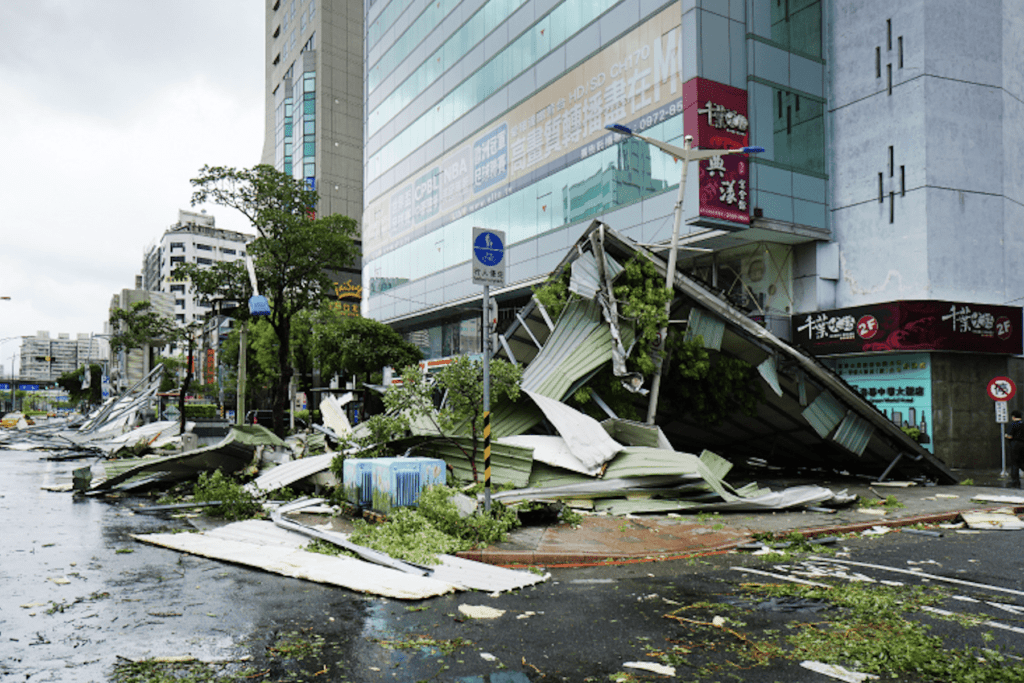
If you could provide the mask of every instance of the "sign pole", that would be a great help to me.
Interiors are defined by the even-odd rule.
[[[491,465],[490,461],[491,451],[490,398],[490,373],[489,369],[491,353],[490,343],[491,331],[489,285],[484,284],[483,289],[483,318],[484,322],[483,357],[483,408],[484,424],[483,428],[484,444],[484,471],[485,481],[484,494],[485,512],[491,512]]]
[[[1001,469],[1000,478],[1006,478],[1008,474],[1006,462],[1006,452],[1005,423],[1000,423],[1000,429],[1001,435],[1000,439],[1001,445]]]
[[[1000,425],[1001,459],[1001,469],[1000,478],[1007,478],[1005,424],[1008,420],[1008,401],[1013,398],[1016,392],[1016,386],[1011,378],[1004,376],[998,376],[989,381],[986,388],[987,395],[995,402],[996,420]]]
[[[491,341],[492,326],[490,299],[490,284],[502,286],[506,283],[505,260],[505,232],[474,227],[472,239],[472,282],[483,286],[482,309],[483,325],[483,398],[484,474],[485,478],[484,495],[485,512],[489,513],[491,509],[491,474],[490,375]]]

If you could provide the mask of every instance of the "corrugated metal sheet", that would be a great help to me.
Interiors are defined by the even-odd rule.
[[[503,444],[492,439],[491,452],[492,485],[500,486],[510,484],[517,487],[527,486],[533,462],[532,449]],[[447,439],[438,439],[425,442],[416,451],[417,455],[441,458],[452,468],[456,479],[461,482],[473,482],[472,469],[469,458],[464,454],[472,451],[472,441],[465,437],[455,437],[458,446]],[[479,450],[476,456],[476,463],[479,480],[483,481],[484,472],[483,441],[478,442]]]
[[[490,592],[514,590],[542,582],[546,577],[523,571],[509,569],[444,554],[438,555],[439,564],[422,567],[391,558],[384,553],[350,543],[347,534],[304,524],[292,519],[283,519],[280,513],[273,515],[274,523],[294,533],[327,541],[354,552],[368,560],[412,574],[425,574],[436,580],[444,582],[463,590],[478,590]],[[318,502],[312,500],[297,502],[292,509]]]
[[[599,305],[595,301],[578,299],[568,303],[559,318],[553,331],[538,354],[524,370],[521,388],[558,400],[562,399],[576,380],[595,370],[611,359],[613,340],[607,326],[602,324]]]
[[[596,510],[616,515],[679,511],[693,512],[709,510],[730,511],[762,511],[781,510],[819,504],[832,499],[835,495],[830,489],[818,486],[803,486],[788,488],[777,492],[761,489],[755,487],[742,489],[737,493],[743,494],[732,500],[707,500],[701,501],[686,499],[619,500],[598,502],[595,506]]]
[[[826,391],[822,391],[818,396],[802,413],[804,417],[821,438],[826,438],[831,431],[840,423],[846,411],[836,398]]]
[[[139,541],[200,556],[253,567],[281,575],[347,588],[351,590],[405,600],[418,600],[454,592],[458,588],[452,584],[430,577],[406,573],[390,568],[344,556],[330,556],[301,549],[309,542],[302,536],[278,528],[271,522],[250,521],[232,524],[202,533],[186,534],[152,534],[131,536]],[[245,524],[244,530],[237,526]]]
[[[874,430],[870,424],[849,410],[832,438],[836,442],[859,456],[862,455]]]
[[[162,458],[147,458],[130,468],[101,482],[95,482],[89,492],[99,492],[114,488],[121,484],[130,485],[133,478],[146,479],[146,486],[157,484],[168,484],[197,477],[201,473],[219,469],[227,474],[240,470],[252,462],[255,454],[255,442],[266,440],[266,436],[252,430],[268,431],[263,428],[254,426],[249,428],[233,427],[226,438],[218,444]],[[134,489],[140,488],[135,484]]]
[[[344,410],[344,406],[352,400],[353,396],[351,392],[347,392],[343,397],[339,398],[330,394],[326,394],[320,404],[320,409],[324,425],[331,429],[337,436],[342,437],[349,436],[352,432],[352,427]]]
[[[540,462],[548,465],[586,474],[586,469],[571,452],[567,443],[561,436],[537,435],[517,435],[502,437],[497,440],[503,444],[532,449],[534,463]]]
[[[697,307],[692,307],[689,314],[684,340],[688,342],[692,341],[699,336],[702,338],[704,348],[716,350],[720,350],[725,330],[725,323],[713,314]]]
[[[600,279],[599,270],[596,258],[592,252],[585,252],[571,264],[571,273],[569,290],[586,299],[593,299],[602,286]],[[624,269],[616,260],[606,255],[605,260],[608,278],[613,281]]]
[[[533,392],[523,390],[534,401],[565,441],[569,450],[582,466],[582,471],[592,474],[597,474],[603,465],[622,449],[621,445],[612,439],[597,421],[563,403]]]
[[[613,439],[626,446],[642,446],[672,450],[672,446],[658,425],[652,425],[619,418],[610,418],[601,422],[601,425]]]
[[[328,470],[332,461],[336,454],[332,453],[327,453],[322,455],[309,457],[282,464],[272,468],[245,486],[246,490],[255,493],[259,491],[268,492],[277,490],[320,472]]]

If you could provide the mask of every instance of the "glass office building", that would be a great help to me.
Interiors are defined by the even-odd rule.
[[[642,244],[665,245],[671,234],[681,166],[664,152],[606,131],[608,123],[624,124],[646,135],[681,147],[686,134],[701,148],[764,147],[758,156],[729,155],[691,165],[686,191],[679,267],[713,286],[776,334],[822,356],[894,420],[928,435],[934,452],[952,466],[976,466],[999,455],[998,429],[975,416],[992,414],[983,386],[994,375],[1019,376],[1024,280],[1014,246],[1024,243],[1024,53],[1024,3],[998,0],[983,5],[945,0],[621,0],[367,0],[365,10],[363,313],[395,326],[432,358],[480,350],[480,287],[471,284],[470,243],[474,226],[506,233],[507,284],[496,291],[503,312],[513,312],[564,257],[569,247],[595,217]]]
[[[692,175],[686,191],[684,241],[707,250],[685,252],[712,256],[687,259],[686,267],[709,275],[754,314],[781,321],[795,306],[792,276],[794,245],[827,240],[822,9],[820,1],[616,2],[609,0],[480,0],[432,2],[376,0],[367,8],[364,253],[364,303],[368,314],[407,332],[430,357],[479,349],[463,328],[472,324],[481,288],[470,283],[470,238],[474,225],[506,232],[508,285],[497,293],[502,305],[511,307],[529,296],[530,287],[545,278],[592,219],[597,218],[642,243],[657,243],[670,237],[681,166],[671,157],[636,139],[623,139],[604,128],[618,122],[679,147],[691,124],[707,123],[701,146],[722,146],[715,137],[765,147],[767,154],[745,161],[740,183],[720,191],[732,214],[707,210],[699,196],[708,189]]]

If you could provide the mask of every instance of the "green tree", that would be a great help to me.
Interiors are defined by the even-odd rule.
[[[237,210],[249,220],[259,235],[247,248],[252,259],[260,293],[268,299],[271,311],[267,319],[275,334],[278,372],[274,385],[273,408],[276,432],[284,433],[284,412],[288,402],[288,388],[292,376],[291,331],[296,314],[306,309],[318,309],[334,285],[325,269],[342,267],[352,263],[359,254],[354,240],[359,233],[356,220],[340,215],[317,216],[318,194],[304,182],[264,164],[249,169],[204,166],[191,182],[194,188],[192,205],[211,203]],[[234,301],[246,301],[253,294],[240,262],[200,270],[193,264],[176,267],[174,277],[188,276],[201,296]]]
[[[674,409],[709,425],[717,425],[729,415],[738,410],[749,416],[756,416],[756,406],[763,398],[763,394],[756,382],[758,375],[757,370],[744,360],[704,349],[702,337],[684,342],[683,335],[670,336],[669,342],[672,358],[662,389]]]
[[[313,339],[313,354],[318,361],[324,376],[343,375],[361,375],[365,377],[381,373],[383,367],[403,368],[418,363],[423,357],[418,347],[406,341],[389,326],[368,318],[345,316],[330,308],[326,308],[319,313]]]
[[[468,429],[471,439],[471,452],[465,453],[471,464],[474,481],[478,481],[477,456],[481,449],[484,423],[483,406],[483,362],[460,356],[449,365],[433,375],[424,374],[417,366],[407,366],[402,373],[402,382],[389,388],[383,397],[388,413],[375,416],[368,421],[372,436],[371,441],[378,443],[404,435],[412,421],[421,418],[429,418],[443,436],[450,436]],[[502,359],[492,359],[490,363],[491,397],[492,403],[505,398],[515,401],[520,396],[521,368]],[[438,410],[434,405],[441,399],[443,403]]]
[[[115,332],[110,339],[111,353],[116,354],[146,347],[158,348],[177,343],[185,338],[184,331],[173,318],[163,315],[152,309],[151,301],[142,301],[132,304],[128,310],[117,308],[112,310],[109,319],[111,327]]]

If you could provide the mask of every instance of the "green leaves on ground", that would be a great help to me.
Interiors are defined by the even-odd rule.
[[[508,532],[518,526],[518,518],[514,512],[497,502],[493,504],[491,514],[480,511],[467,517],[461,517],[451,497],[456,493],[448,487],[433,487],[422,494],[418,508],[401,508],[393,512],[384,523],[372,524],[357,519],[350,541],[378,550],[396,558],[420,564],[437,564],[439,554],[449,554],[506,540]]]
[[[235,480],[222,474],[220,470],[216,470],[211,474],[204,472],[200,474],[193,491],[195,502],[207,502],[218,501],[220,505],[204,508],[204,512],[208,515],[220,517],[230,520],[237,520],[257,518],[263,516],[263,507],[257,498],[246,490],[242,484]]]

